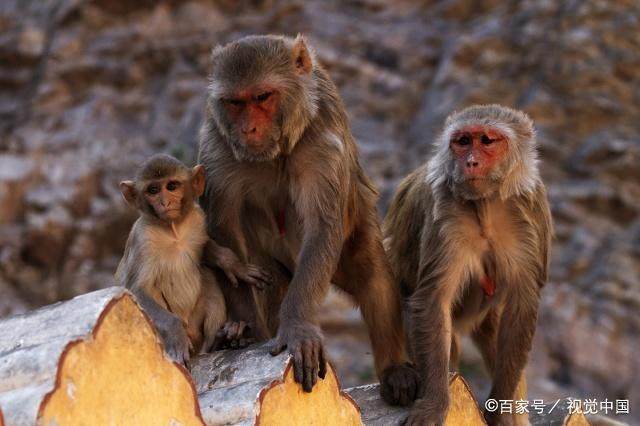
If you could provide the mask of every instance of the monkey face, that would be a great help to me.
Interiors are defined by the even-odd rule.
[[[197,197],[203,194],[205,186],[205,171],[203,165],[197,165],[192,169],[187,168],[183,163],[173,157],[163,154],[158,154],[147,160],[140,168],[135,181],[128,180],[120,182],[120,188],[125,201],[130,205],[137,208],[139,212],[149,220],[161,222],[165,224],[178,223],[190,212],[196,202]]]
[[[454,162],[454,180],[465,197],[472,199],[485,197],[498,189],[507,155],[508,147],[507,138],[498,130],[492,127],[483,125],[470,125],[455,131],[452,135],[450,141],[450,149],[452,153]]]
[[[276,87],[262,85],[238,91],[219,100],[226,114],[230,128],[229,134],[232,147],[237,157],[250,160],[262,160],[271,159],[279,154],[280,124],[280,92]]]
[[[279,36],[249,36],[224,46],[215,47],[212,59],[213,64],[207,109],[225,143],[229,145],[236,159],[242,161],[267,161],[290,152],[302,136],[318,109],[319,77],[314,74],[314,60],[301,35],[294,40]]]
[[[149,182],[143,189],[143,194],[144,200],[150,208],[149,210],[159,219],[169,223],[177,221],[182,217],[183,201],[185,194],[185,185],[181,180],[175,179],[163,179]]]

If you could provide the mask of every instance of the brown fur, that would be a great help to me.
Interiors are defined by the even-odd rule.
[[[545,188],[538,175],[534,133],[530,119],[520,112],[496,105],[471,107],[449,117],[442,135],[436,141],[436,153],[430,162],[413,172],[402,182],[392,203],[384,227],[390,259],[400,287],[407,298],[412,353],[422,379],[421,399],[417,400],[407,424],[442,424],[448,406],[447,377],[451,355],[457,358],[457,334],[471,333],[482,354],[493,381],[490,398],[513,400],[525,366],[535,328],[540,290],[546,281],[552,226]],[[509,138],[508,152],[486,193],[480,197],[457,190],[460,180],[449,152],[449,135],[469,123],[480,123],[501,129]],[[497,284],[494,296],[485,295],[479,283],[489,274]],[[490,424],[522,420],[487,414]]]
[[[392,284],[390,269],[381,244],[381,235],[376,209],[377,193],[359,165],[357,150],[343,105],[332,81],[301,38],[294,39],[272,36],[246,38],[214,50],[212,82],[200,144],[199,158],[206,169],[206,191],[202,201],[208,217],[210,235],[232,248],[242,258],[269,268],[276,277],[276,285],[263,297],[224,288],[231,311],[262,323],[262,338],[272,337],[277,332],[273,354],[287,346],[294,355],[296,378],[308,392],[324,369],[324,351],[317,319],[318,311],[331,281],[351,295],[361,309],[369,330],[374,352],[376,370],[382,381],[386,397],[392,402],[405,404],[412,400],[416,383],[411,369],[406,368],[399,295]],[[275,88],[280,104],[263,152],[251,155],[244,147],[236,125],[226,114],[221,100],[247,88],[266,83]],[[284,236],[278,223],[279,217],[285,217]],[[254,300],[250,307],[246,305],[246,300]]]

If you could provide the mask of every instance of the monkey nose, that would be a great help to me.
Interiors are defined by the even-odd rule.
[[[474,168],[478,166],[480,164],[476,161],[467,161],[466,165],[467,165],[468,168]]]
[[[256,127],[245,127],[247,128],[242,128],[242,133],[245,134],[252,134],[256,132]]]

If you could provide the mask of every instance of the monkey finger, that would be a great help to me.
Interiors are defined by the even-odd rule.
[[[279,339],[276,339],[276,340],[273,347],[269,351],[272,356],[276,356],[282,352],[287,348],[287,344],[286,343],[282,343]]]
[[[226,276],[232,285],[234,287],[238,287],[238,281],[234,273],[226,269],[223,269],[223,271]]]
[[[264,283],[259,280],[247,274],[246,274],[241,277],[241,280],[259,290],[263,290],[264,288]]]
[[[271,274],[259,267],[252,265],[248,265],[248,274],[260,281],[265,285],[270,285],[273,281]]]
[[[317,343],[313,343],[315,344],[312,344],[312,356],[313,360],[312,369],[312,387],[316,385],[318,380],[319,366],[319,349]]]
[[[306,388],[304,380],[304,358],[302,352],[301,346],[298,344],[295,349],[292,353],[294,360],[294,378],[296,382],[302,384],[305,391],[310,392]]]
[[[305,392],[311,392],[313,387],[316,382],[315,374],[317,365],[317,360],[314,356],[312,342],[307,342],[302,345],[303,369],[303,388]]]
[[[324,349],[324,345],[320,344],[319,353],[319,372],[318,374],[320,378],[324,379],[326,375],[327,369],[327,361],[326,354]]]

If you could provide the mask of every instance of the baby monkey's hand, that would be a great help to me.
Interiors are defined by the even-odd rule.
[[[207,265],[220,268],[225,274],[234,287],[237,287],[239,280],[251,285],[261,290],[270,285],[272,281],[270,274],[258,266],[242,262],[234,252],[230,249],[219,245],[210,239],[207,244],[204,256],[204,260]]]

